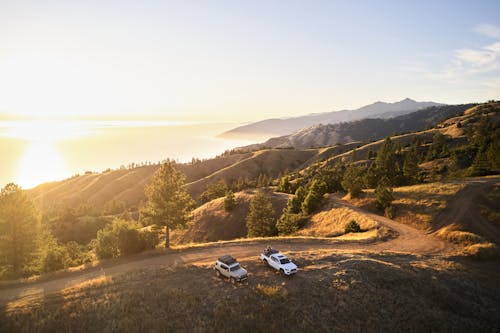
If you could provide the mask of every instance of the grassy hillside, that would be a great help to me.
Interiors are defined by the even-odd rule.
[[[420,229],[427,230],[448,241],[461,246],[463,254],[483,258],[500,257],[500,226],[496,219],[500,212],[500,204],[495,200],[500,186],[499,177],[493,177],[459,182],[457,181],[445,183],[442,182],[418,185],[399,187],[393,189],[394,201],[393,200],[394,214],[393,219],[404,224]],[[365,190],[362,197],[348,200],[353,204],[377,212],[373,190]]]
[[[205,265],[149,269],[112,278],[102,276],[55,294],[51,294],[38,301],[27,299],[0,306],[0,332],[32,331],[41,332],[189,332],[287,332],[294,331],[309,332],[396,331],[483,332],[494,331],[500,326],[499,309],[500,300],[498,267],[482,267],[489,275],[482,275],[476,266],[439,259],[392,253],[317,253],[299,252],[289,254],[302,270],[294,277],[284,278],[252,258],[240,261],[251,273],[247,283],[234,285],[215,276],[211,266]]]
[[[246,237],[247,233],[246,223],[245,219],[249,211],[249,205],[251,200],[255,194],[255,190],[247,190],[235,194],[236,206],[230,212],[226,212],[224,208],[224,198],[215,199],[194,210],[193,215],[193,219],[188,224],[186,229],[174,231],[171,239],[178,244],[194,242],[211,242],[221,240],[228,240]],[[288,199],[289,195],[282,193],[272,193],[271,198],[276,219],[280,216],[282,211],[285,206]]]
[[[130,169],[110,170],[100,173],[94,173],[90,172],[83,175],[76,176],[63,181],[42,184],[30,190],[29,191],[39,206],[44,208],[59,204],[74,206],[83,203],[87,203],[101,207],[111,200],[123,201],[128,205],[137,205],[144,197],[144,186],[149,180],[152,175],[157,169],[159,165],[148,165]],[[246,153],[241,154],[227,154],[213,159],[184,164],[178,164],[177,168],[185,174],[187,182],[192,182],[204,177],[220,169],[237,162],[250,156],[252,154]]]
[[[368,142],[382,139],[388,136],[393,136],[399,133],[405,133],[425,130],[436,125],[440,122],[453,116],[461,115],[466,110],[475,105],[473,104],[465,104],[463,105],[435,106],[400,116],[387,119],[366,119],[355,121],[336,124],[320,125],[302,129],[290,135],[270,139],[264,143],[251,145],[243,148],[250,150],[262,149],[263,147],[304,149],[304,148],[332,146],[338,143],[347,143],[359,141]]]
[[[195,197],[199,196],[206,188],[210,184],[223,179],[228,185],[239,179],[257,179],[259,175],[264,174],[272,178],[276,178],[285,171],[293,171],[314,161],[319,152],[319,149],[293,150],[267,149],[252,153],[251,156],[238,162],[217,171],[208,176],[193,182],[187,184],[188,191]]]

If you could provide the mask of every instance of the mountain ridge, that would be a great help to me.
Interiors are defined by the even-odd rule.
[[[406,98],[398,102],[390,103],[378,101],[353,110],[344,110],[319,113],[313,113],[302,116],[285,118],[272,118],[259,121],[234,128],[219,135],[221,137],[225,137],[229,138],[233,137],[273,137],[287,135],[301,129],[320,124],[332,124],[369,118],[389,118],[409,113],[432,106],[440,106],[445,104],[433,102],[418,102],[410,98]]]

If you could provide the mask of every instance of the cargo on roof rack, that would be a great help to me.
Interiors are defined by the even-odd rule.
[[[227,265],[231,265],[237,262],[235,258],[234,258],[230,255],[226,255],[219,257],[218,260],[223,263]]]

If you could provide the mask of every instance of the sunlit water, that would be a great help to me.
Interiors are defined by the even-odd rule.
[[[190,124],[159,122],[126,122],[104,121],[98,122],[82,121],[78,122],[28,121],[0,121],[0,186],[13,181],[25,188],[29,188],[46,181],[58,180],[89,171],[102,171],[108,168],[118,168],[132,163],[157,162],[169,158],[182,162],[190,161],[194,157],[203,159],[213,157],[228,149],[253,143],[249,141],[221,139],[215,136],[236,126],[236,124]]]

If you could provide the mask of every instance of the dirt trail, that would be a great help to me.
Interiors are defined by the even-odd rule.
[[[101,276],[113,276],[136,270],[168,266],[179,264],[209,264],[222,254],[230,253],[240,259],[256,259],[260,250],[270,241],[261,240],[257,241],[223,244],[215,246],[203,246],[146,258],[141,258],[112,266],[98,269],[92,269],[69,276],[48,281],[28,284],[12,288],[0,290],[0,302],[21,301],[27,301],[40,298],[47,294],[57,292],[61,290]],[[358,242],[326,242],[319,240],[309,239],[289,241],[272,241],[272,245],[285,252],[318,251],[324,250],[341,251],[386,251],[410,253],[420,255],[450,255],[456,250],[455,246],[438,238],[432,233],[416,229],[364,210],[339,199],[334,199],[339,206],[344,206],[366,215],[379,223],[397,232],[398,236],[392,239],[368,243],[362,241]],[[449,203],[449,208],[439,215],[439,220],[444,224],[465,218],[469,220],[478,216],[469,217],[472,203],[471,196],[476,196],[488,186],[494,184],[498,179],[489,180],[473,181],[469,189],[460,194],[456,199]]]
[[[500,178],[490,178],[488,179],[476,179],[467,181],[467,186],[454,197],[452,201],[448,203],[446,208],[436,216],[432,231],[437,231],[442,228],[452,224],[458,225],[461,229],[472,232],[485,238],[490,241],[500,244],[500,227],[485,219],[480,212],[480,205],[485,201],[484,194],[493,189],[496,183],[500,182]],[[500,206],[500,203],[495,204]]]

